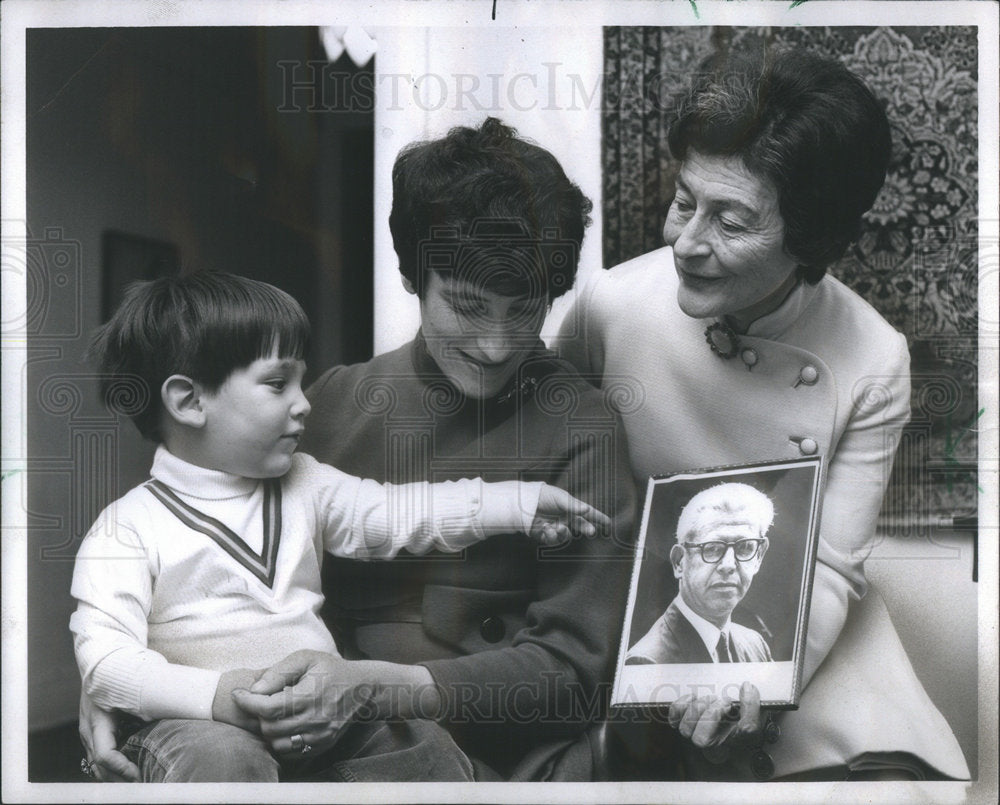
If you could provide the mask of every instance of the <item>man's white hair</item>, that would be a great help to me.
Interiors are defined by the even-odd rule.
[[[677,542],[681,543],[698,534],[710,521],[714,524],[723,517],[732,514],[734,520],[748,520],[755,525],[758,535],[765,536],[774,519],[774,504],[767,495],[752,486],[742,483],[722,483],[697,493],[686,505],[679,516],[676,533]]]

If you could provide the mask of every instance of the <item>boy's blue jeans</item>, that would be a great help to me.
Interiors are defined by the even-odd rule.
[[[334,747],[319,756],[292,755],[277,759],[261,737],[224,723],[204,720],[167,719],[147,724],[128,738],[122,748],[123,753],[138,766],[144,782],[268,782],[291,781],[368,782],[406,781],[471,781],[475,780],[472,764],[444,728],[434,722],[424,720],[384,721],[351,724]]]

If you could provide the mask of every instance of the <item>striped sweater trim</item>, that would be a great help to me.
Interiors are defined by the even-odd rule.
[[[152,479],[144,485],[160,502],[186,526],[209,537],[236,561],[268,587],[272,589],[275,574],[281,534],[281,485],[278,479],[265,479],[264,484],[263,523],[263,543],[260,555],[253,551],[246,542],[220,521],[200,511],[183,500],[160,480]]]

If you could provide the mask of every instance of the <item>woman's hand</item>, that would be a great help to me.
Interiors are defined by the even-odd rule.
[[[404,718],[434,716],[441,702],[429,672],[423,667],[372,661],[349,661],[323,652],[299,650],[270,668],[247,690],[234,690],[232,696],[238,706],[259,719],[261,732],[277,754],[301,751],[299,742],[291,739],[296,735],[317,753],[333,747],[345,727],[355,720],[370,720],[396,716]]]
[[[669,723],[685,738],[701,749],[711,751],[749,741],[759,735],[762,725],[759,690],[752,684],[746,681],[741,686],[738,704],[727,698],[708,696],[697,697],[689,695],[680,698],[670,705],[668,717]]]
[[[83,691],[80,700],[79,723],[79,734],[86,753],[86,760],[90,762],[95,778],[103,782],[140,782],[139,768],[117,749],[117,721],[113,714],[98,707]]]
[[[538,540],[544,545],[554,545],[571,539],[574,535],[586,537],[591,537],[608,530],[611,522],[608,516],[586,503],[574,497],[561,488],[548,484],[542,484],[534,519],[531,527],[530,536]]]

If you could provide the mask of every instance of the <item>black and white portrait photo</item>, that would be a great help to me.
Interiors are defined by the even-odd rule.
[[[0,7],[0,146],[2,150],[2,802],[813,802],[996,802],[1000,457],[1000,23],[995,0],[5,0]]]
[[[723,483],[701,492],[688,502],[678,518],[676,543],[670,548],[670,561],[679,592],[647,633],[630,647],[625,659],[626,664],[769,662],[774,660],[767,642],[759,631],[732,621],[733,611],[749,590],[771,544],[767,535],[774,518],[774,506],[769,497],[747,484]]]
[[[725,686],[751,678],[767,678],[767,700],[790,706],[797,701],[796,657],[801,661],[815,547],[821,468],[818,458],[791,464],[682,474],[676,477],[650,480],[644,519],[637,546],[632,598],[626,618],[623,664],[618,673],[612,704],[665,704],[685,694],[691,680],[701,689],[712,685]],[[786,689],[775,684],[779,674]],[[641,688],[652,680],[654,687]]]

